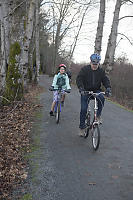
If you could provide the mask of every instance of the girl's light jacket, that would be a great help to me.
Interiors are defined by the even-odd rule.
[[[69,82],[69,79],[67,74],[65,73],[63,74],[59,73],[55,75],[53,80],[52,87],[53,85],[54,89],[57,89],[61,86],[63,90],[67,89],[67,90],[71,89]]]

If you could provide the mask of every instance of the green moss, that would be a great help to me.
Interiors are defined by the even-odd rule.
[[[35,111],[34,116],[37,120],[32,129],[31,136],[30,153],[25,154],[24,157],[27,161],[28,160],[30,166],[31,172],[31,176],[32,182],[37,183],[38,180],[37,175],[39,168],[39,159],[43,156],[42,153],[42,152],[40,148],[40,135],[41,131],[40,122],[39,124],[41,117],[42,119],[42,113],[40,110],[36,112]]]
[[[24,22],[24,30],[26,30],[26,19]]]
[[[32,195],[30,194],[26,194],[20,199],[23,200],[32,200]]]
[[[26,42],[27,38],[27,36],[24,36],[23,41],[24,42]]]
[[[18,64],[16,60],[16,56],[18,56],[21,52],[20,46],[18,42],[13,43],[10,48],[9,59],[9,63],[6,78],[6,85],[5,90],[4,97],[8,99],[10,102],[14,100],[14,99],[19,100],[22,98],[23,94],[23,90],[22,77],[20,73],[18,68]],[[7,104],[7,101],[3,100],[4,102],[2,103]]]

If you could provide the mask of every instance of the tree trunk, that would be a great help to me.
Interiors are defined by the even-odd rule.
[[[120,9],[122,4],[122,1],[121,0],[117,0],[115,8],[113,20],[112,25],[111,32],[108,40],[107,49],[104,62],[103,66],[106,70],[108,74],[112,69],[112,65],[114,64],[114,58],[116,46],[117,34],[118,30],[119,18]]]
[[[56,63],[58,51],[60,44],[60,40],[59,36],[60,38],[60,33],[62,24],[62,20],[59,20],[59,22],[57,26],[57,29],[55,39],[54,51],[53,58],[53,59],[52,74],[56,73],[55,72]]]
[[[99,17],[97,31],[96,35],[95,44],[94,52],[100,54],[101,52],[102,39],[103,35],[104,17],[105,19],[105,0],[100,0],[100,8]]]
[[[30,0],[30,4],[28,12],[28,17],[26,25],[26,28],[24,40],[24,46],[22,55],[22,59],[23,75],[24,86],[26,89],[27,85],[27,75],[29,64],[29,48],[33,33],[33,29],[34,21],[36,0]]]
[[[39,10],[40,0],[36,0],[36,21],[35,26],[36,32],[35,36],[36,35],[35,39],[36,47],[36,72],[35,81],[38,82],[39,80],[39,76],[40,62],[40,52],[39,37]]]
[[[54,45],[53,52],[53,59],[52,74],[54,74],[56,70],[55,68],[57,63],[57,59],[59,47],[61,46],[61,42],[64,37],[64,34],[62,34],[62,28],[63,30],[65,29],[65,33],[67,32],[68,28],[65,28],[63,27],[63,23],[65,19],[69,12],[68,12],[72,5],[73,5],[74,1],[70,0],[62,0],[64,1],[59,1],[59,3],[57,4],[53,1],[54,2],[56,7],[58,11],[59,18],[58,19],[55,30],[54,30],[53,28],[53,36],[54,37],[53,40]],[[65,26],[68,27],[71,25],[66,23],[68,22],[65,22]],[[52,7],[53,11],[53,17],[55,14],[55,9],[53,8]],[[54,33],[54,32],[55,31],[56,29],[56,33]],[[72,21],[71,22],[72,24]]]
[[[3,89],[5,88],[5,82],[7,66],[9,55],[9,29],[8,16],[7,18],[8,12],[8,0],[4,1],[6,2],[0,2],[0,12],[1,28],[1,78],[0,76],[1,80],[1,84]]]

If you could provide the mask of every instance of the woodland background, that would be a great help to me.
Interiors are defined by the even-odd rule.
[[[94,45],[94,52],[101,54],[102,49],[103,33],[105,21],[106,5],[109,3],[104,0],[97,1],[93,0],[76,1],[72,0],[53,0],[47,1],[43,0],[23,0],[25,1],[17,0],[0,0],[0,35],[1,33],[0,42],[1,47],[0,50],[0,86],[1,96],[0,101],[1,105],[10,103],[15,100],[21,100],[28,87],[28,83],[37,83],[39,79],[39,73],[45,73],[51,75],[55,73],[58,64],[63,63],[73,72],[73,80],[80,68],[85,63],[75,63],[73,56],[77,44],[81,29],[84,23],[84,19],[90,9],[99,8],[99,15]],[[125,103],[132,108],[133,85],[132,79],[133,69],[132,64],[129,63],[126,57],[122,56],[118,58],[115,58],[115,51],[119,41],[116,40],[120,34],[127,39],[132,46],[132,39],[122,33],[118,33],[119,23],[120,20],[132,18],[132,15],[119,17],[121,8],[125,5],[133,6],[133,2],[131,1],[116,0],[114,15],[112,19],[112,24],[108,40],[105,58],[102,64],[102,66],[110,76],[112,84],[113,97],[121,103]],[[72,38],[69,42],[68,38]],[[89,54],[88,56],[88,62],[89,60]]]

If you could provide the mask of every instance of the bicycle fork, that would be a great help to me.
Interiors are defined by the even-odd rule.
[[[55,112],[57,112],[57,109],[59,102],[58,100],[55,105]],[[61,102],[60,104],[60,113],[61,111]]]
[[[98,111],[97,100],[95,96],[94,103],[94,122],[98,121],[97,120],[97,109]]]
[[[91,121],[90,123],[91,117],[91,112],[90,105],[88,105],[88,109],[86,119],[87,126],[90,127],[90,125]]]

